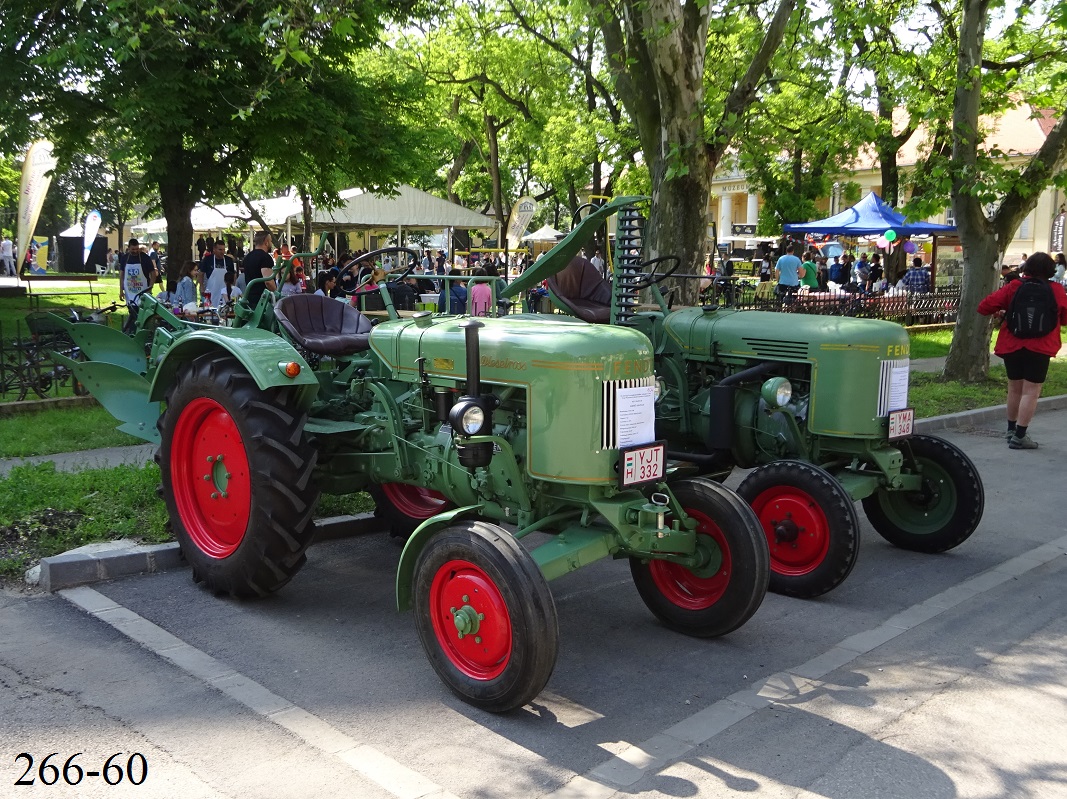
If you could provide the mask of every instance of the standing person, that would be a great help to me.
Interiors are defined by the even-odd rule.
[[[196,247],[198,254],[198,260],[202,260],[207,249],[207,244],[203,235],[201,233],[196,241]]]
[[[235,260],[226,254],[225,242],[220,239],[214,242],[211,252],[206,254],[199,265],[199,273],[201,277],[201,289],[203,293],[211,293],[209,286],[218,292],[224,284],[224,272],[229,271],[236,271]],[[216,268],[221,269],[221,274],[212,281],[212,276]]]
[[[1055,264],[1051,256],[1042,252],[1031,255],[1022,267],[1020,279],[1008,283],[982,300],[977,308],[981,315],[992,315],[1001,321],[994,352],[1003,359],[1008,377],[1006,438],[1010,449],[1036,449],[1039,445],[1027,434],[1048,371],[1050,359],[1058,352],[1061,345],[1061,326],[1067,323],[1067,292],[1062,285],[1050,281],[1055,271]],[[1017,322],[1018,317],[1035,321],[1031,327]],[[1013,301],[1019,292],[1026,292],[1020,296],[1013,313]],[[1025,315],[1018,306],[1025,301]]]
[[[600,274],[606,277],[605,268],[606,270],[606,263],[601,253],[600,248],[597,248],[590,262],[594,265]]]
[[[919,257],[914,257],[911,265],[901,279],[900,283],[902,287],[907,289],[910,293],[929,293],[930,289],[930,274],[923,267],[923,260]]]
[[[246,281],[245,291],[248,305],[255,309],[265,288],[275,292],[278,286],[273,278],[274,261],[270,254],[273,248],[270,232],[266,231],[257,231],[253,238],[253,249],[243,260],[243,271]],[[253,284],[252,281],[261,278],[270,278],[265,282]]]
[[[196,319],[197,303],[197,278],[198,267],[196,261],[188,260],[181,268],[179,272],[179,278],[175,293],[175,305],[181,308],[184,315],[192,319]]]
[[[815,261],[815,251],[808,251],[805,256],[805,260],[801,265],[801,269],[799,273],[800,281],[801,285],[806,286],[811,290],[818,290],[818,280]]]
[[[469,290],[470,306],[470,312],[472,316],[488,316],[492,297],[492,290],[488,282],[483,282],[471,281]],[[478,267],[473,270],[473,277],[480,277],[488,275],[484,267]]]
[[[2,265],[3,273],[7,276],[17,276],[17,272],[15,262],[14,246],[12,240],[9,235],[5,233],[0,244],[0,265]]]
[[[127,252],[120,259],[121,276],[120,285],[120,301],[125,301],[130,305],[136,308],[139,303],[139,295],[155,283],[156,276],[153,263],[146,253],[143,253],[137,239],[133,238],[129,240]]]
[[[775,275],[777,282],[777,293],[779,297],[787,297],[796,293],[800,284],[800,277],[801,261],[794,253],[794,243],[789,243],[786,248],[786,254],[780,257],[775,264]]]
[[[1055,273],[1053,279],[1063,284],[1067,278],[1067,260],[1064,253],[1060,252],[1055,257]]]

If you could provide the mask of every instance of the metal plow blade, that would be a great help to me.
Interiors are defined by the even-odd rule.
[[[103,325],[87,323],[72,323],[60,319],[64,323],[65,331],[90,361],[112,364],[137,375],[145,373],[147,366],[144,346],[120,331]]]
[[[152,443],[160,443],[156,423],[161,412],[160,403],[149,400],[151,386],[144,377],[118,365],[102,361],[76,361],[55,353],[54,358],[73,372],[76,377],[104,407],[107,411],[123,424],[117,426],[119,430]]]

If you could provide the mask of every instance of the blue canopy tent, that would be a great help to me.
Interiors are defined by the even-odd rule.
[[[833,216],[820,220],[803,223],[785,224],[783,228],[786,234],[804,234],[851,237],[866,236],[879,236],[890,230],[896,231],[898,242],[903,237],[932,235],[933,241],[930,266],[932,284],[936,286],[937,236],[956,235],[956,226],[922,222],[907,223],[905,216],[891,207],[872,191],[853,206]]]
[[[825,219],[802,223],[787,224],[783,226],[785,233],[831,235],[854,237],[880,235],[891,229],[897,233],[898,237],[924,235],[936,236],[956,233],[956,226],[922,222],[908,223],[904,216],[888,205],[875,192],[871,192],[852,207]]]

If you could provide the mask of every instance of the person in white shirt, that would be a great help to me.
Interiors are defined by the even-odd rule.
[[[10,237],[5,234],[2,241],[0,241],[0,265],[2,265],[3,273],[8,276],[16,276],[17,272],[15,262],[14,246]]]

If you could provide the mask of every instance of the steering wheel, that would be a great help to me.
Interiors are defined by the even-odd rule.
[[[659,283],[671,276],[681,265],[681,260],[679,256],[673,255],[665,255],[637,264],[641,267],[651,266],[666,261],[672,261],[675,263],[664,272],[660,274],[654,269],[643,278],[634,283],[632,287],[637,290],[642,290],[651,286]]]
[[[397,252],[407,253],[411,257],[411,262],[407,269],[399,276],[393,277],[393,273],[380,273],[390,275],[390,280],[405,280],[420,262],[421,256],[419,252],[407,247],[394,246],[374,250],[364,254],[352,260],[341,269],[337,276],[338,285],[342,285],[344,275],[356,268],[363,262],[372,261],[382,254]],[[347,296],[355,293],[370,281],[378,270],[372,270],[371,274],[351,290],[341,289]]]

